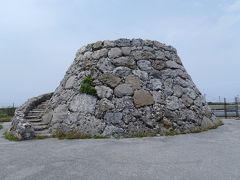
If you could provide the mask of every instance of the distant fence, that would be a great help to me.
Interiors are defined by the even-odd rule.
[[[218,117],[226,117],[224,118],[233,117],[240,117],[240,104],[238,98],[235,98],[235,102],[227,102],[226,98],[224,98],[224,102],[210,102],[208,103],[210,107],[211,108],[213,113]]]

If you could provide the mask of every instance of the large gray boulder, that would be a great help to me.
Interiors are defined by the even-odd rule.
[[[176,49],[156,41],[137,39],[119,39],[115,41],[99,41],[79,49],[73,62],[59,86],[53,94],[48,104],[48,108],[44,116],[49,124],[50,131],[53,133],[60,130],[64,132],[75,131],[90,136],[130,136],[154,134],[165,134],[169,132],[184,133],[210,129],[219,125],[219,122],[209,108],[202,95],[187,73],[177,53]],[[96,89],[96,94],[88,94],[80,92],[80,88],[85,78],[90,76],[93,80],[92,87]]]

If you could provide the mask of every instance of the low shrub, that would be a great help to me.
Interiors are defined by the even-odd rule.
[[[80,91],[81,93],[85,93],[91,95],[96,96],[96,90],[93,85],[93,83],[94,79],[90,76],[86,76],[83,80],[81,84]]]

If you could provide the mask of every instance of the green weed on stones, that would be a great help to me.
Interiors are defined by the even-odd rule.
[[[96,90],[94,86],[93,85],[94,78],[93,78],[90,76],[86,76],[83,80],[81,84],[80,91],[81,93],[85,93],[91,95],[96,96]]]

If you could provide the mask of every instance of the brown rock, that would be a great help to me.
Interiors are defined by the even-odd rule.
[[[136,90],[133,97],[134,99],[134,103],[137,108],[139,107],[148,106],[146,105],[151,105],[155,102],[154,101],[153,97],[151,93],[145,90],[141,89],[142,90]]]
[[[157,70],[161,70],[166,67],[166,63],[163,61],[159,60],[155,60],[155,62],[154,60],[152,65],[154,69],[155,68]]]
[[[140,89],[142,85],[142,81],[137,77],[132,75],[131,75],[127,76],[127,77],[125,81],[125,83],[130,84],[134,90],[139,89]]]
[[[119,77],[109,73],[108,73],[101,75],[99,78],[99,80],[103,83],[108,85],[113,88],[117,86],[121,81],[121,79]]]
[[[168,119],[164,117],[163,120],[163,124],[166,129],[168,129],[172,127],[172,122]]]

